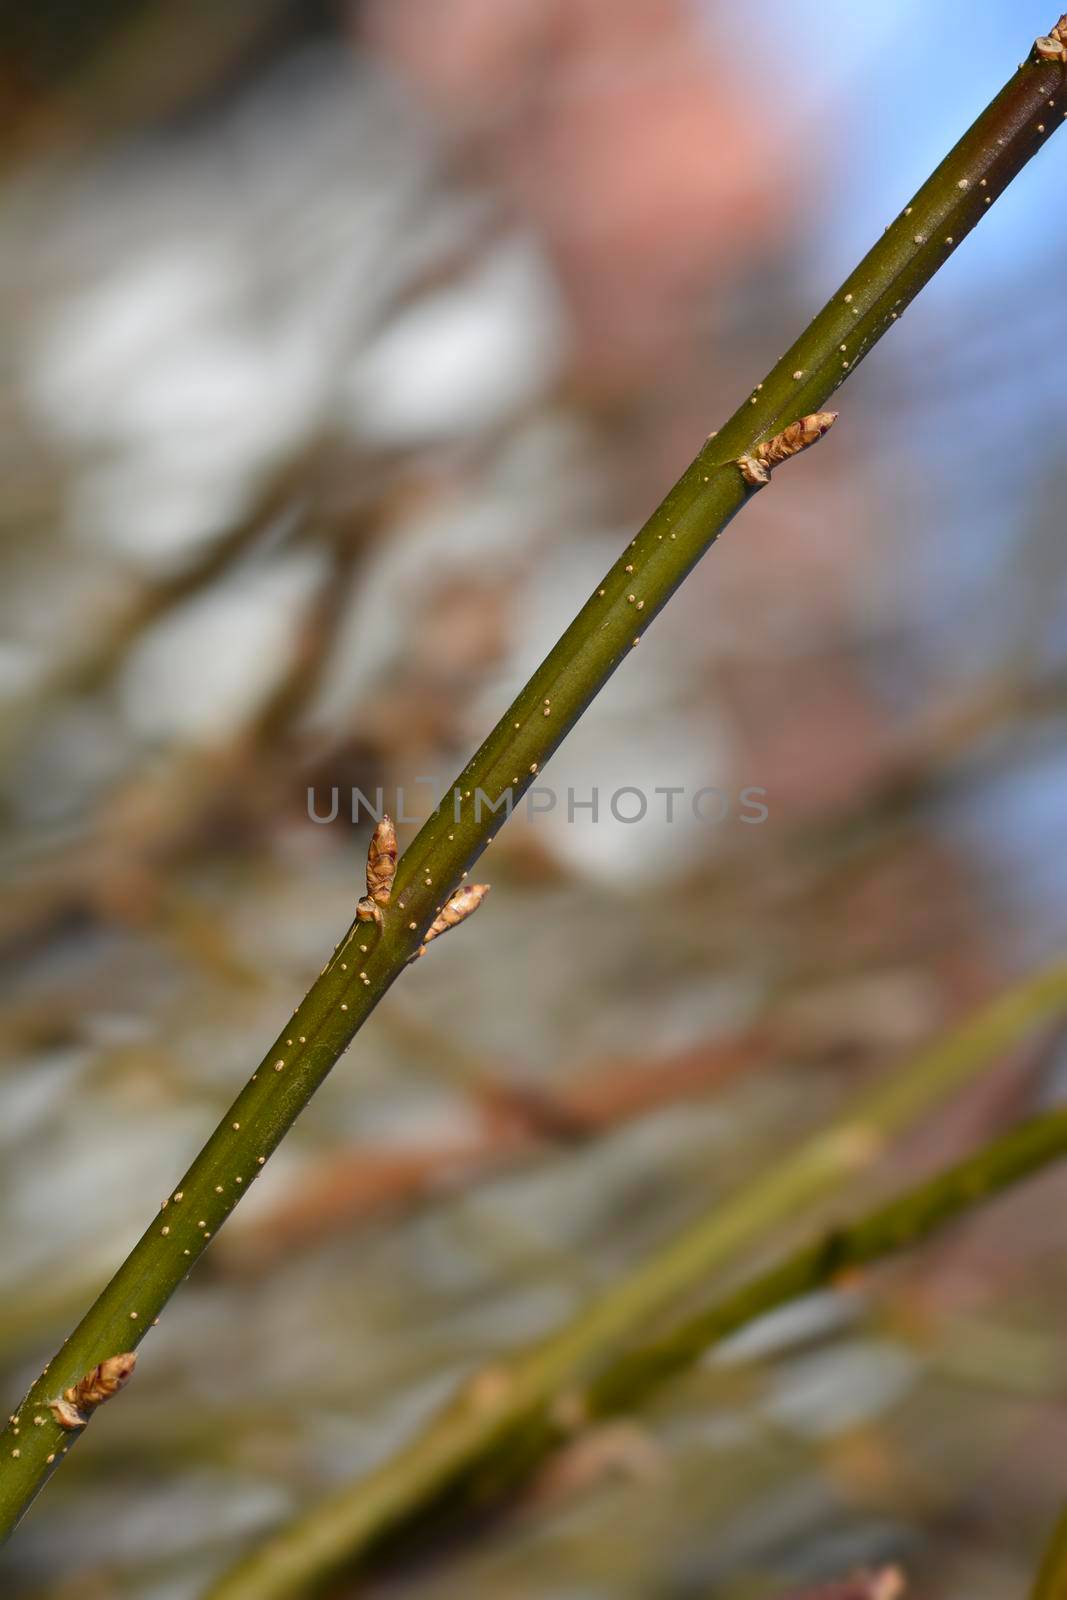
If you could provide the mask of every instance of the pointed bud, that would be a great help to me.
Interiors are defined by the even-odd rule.
[[[382,923],[381,907],[387,906],[390,901],[392,885],[395,876],[398,851],[395,827],[386,813],[375,829],[369,844],[366,872],[368,894],[357,905],[356,917],[358,921]]]
[[[752,453],[741,456],[737,463],[746,482],[754,486],[768,484],[773,467],[806,449],[823,437],[837,420],[838,412],[821,412],[808,415],[796,421],[770,440],[760,445]]]
[[[84,1428],[88,1420],[88,1413],[109,1399],[127,1383],[134,1370],[137,1360],[136,1352],[127,1352],[107,1358],[88,1372],[75,1384],[64,1391],[63,1395],[50,1403],[57,1420],[66,1429]]]
[[[418,954],[423,954],[427,944],[467,918],[476,910],[490,890],[490,886],[486,884],[470,884],[460,888],[451,895],[427,932]]]
[[[383,815],[372,836],[368,850],[367,867],[367,895],[380,907],[389,905],[392,885],[395,876],[398,852],[396,832],[394,825],[388,815]]]

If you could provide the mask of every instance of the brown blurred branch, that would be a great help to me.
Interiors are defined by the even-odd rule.
[[[578,1077],[551,1091],[485,1081],[477,1087],[482,1125],[466,1137],[388,1150],[357,1145],[318,1161],[297,1188],[220,1248],[225,1263],[241,1267],[266,1268],[279,1256],[373,1216],[397,1213],[524,1164],[556,1146],[596,1138],[676,1102],[703,1094],[765,1060],[773,1045],[768,1034],[757,1032],[691,1048],[649,1063],[612,1058],[585,1069]]]

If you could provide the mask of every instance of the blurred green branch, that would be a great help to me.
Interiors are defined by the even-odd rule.
[[[1067,1600],[1067,1510],[1056,1523],[1050,1542],[1044,1555],[1030,1600]]]
[[[0,1537],[6,1537],[77,1437],[55,1423],[48,1402],[102,1359],[135,1347],[366,1019],[411,959],[438,910],[483,850],[506,815],[675,590],[759,486],[743,477],[738,460],[824,405],[1061,122],[1067,69],[1062,60],[1043,59],[1036,48],[823,310],[717,435],[712,437],[619,559],[459,777],[453,789],[404,854],[383,928],[355,922],[288,1024],[139,1242],[28,1395],[0,1439]]]
[[[837,1282],[841,1276],[917,1243],[998,1192],[1067,1155],[1067,1110],[1058,1110],[1030,1121],[858,1221],[834,1229],[649,1343],[632,1344],[666,1305],[665,1276],[673,1277],[673,1297],[698,1291],[709,1272],[734,1253],[746,1227],[764,1219],[764,1192],[777,1189],[775,1174],[758,1181],[609,1291],[559,1333],[514,1359],[477,1374],[424,1432],[377,1471],[329,1499],[278,1533],[218,1583],[208,1600],[290,1600],[314,1590],[328,1578],[449,1511],[483,1505],[509,1491],[574,1430],[600,1418],[632,1409],[672,1376],[695,1364],[709,1348],[774,1309]],[[789,1163],[777,1185],[780,1212],[818,1187],[816,1174],[831,1145],[824,1135]],[[831,1137],[844,1144],[875,1126],[868,1109],[867,1121],[844,1122]],[[955,1039],[946,1046],[946,1061],[959,1048]],[[663,1273],[664,1260],[676,1264],[673,1274]]]

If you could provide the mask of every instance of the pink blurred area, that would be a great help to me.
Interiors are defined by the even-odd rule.
[[[571,384],[594,408],[637,406],[641,415],[632,515],[639,515],[645,485],[652,492],[693,453],[700,425],[711,426],[740,398],[717,307],[750,297],[752,280],[768,275],[768,294],[799,227],[802,211],[822,184],[820,132],[806,127],[801,159],[780,83],[769,95],[767,72],[720,46],[714,10],[671,0],[464,0],[442,8],[417,0],[372,0],[364,15],[364,38],[393,69],[459,175],[491,185],[515,225],[531,231],[554,268],[569,322],[568,370]],[[773,640],[785,606],[803,616],[806,634],[839,628],[848,615],[858,558],[851,530],[863,491],[832,460],[844,437],[827,449],[818,486],[795,485],[796,498],[761,509],[768,528],[750,539],[714,572],[715,609],[745,617],[750,640]],[[749,769],[767,773],[792,812],[835,804],[877,775],[891,751],[884,719],[842,663],[799,662],[795,668],[802,715],[741,721]]]
[[[574,338],[572,357],[578,381],[600,392],[628,391],[646,381],[648,362],[678,357],[692,342],[692,327],[705,321],[702,310],[764,250],[789,235],[804,189],[784,180],[783,130],[772,113],[755,115],[733,65],[720,61],[711,24],[678,0],[462,0],[446,7],[425,5],[425,0],[372,0],[366,18],[367,37],[396,70],[427,114],[433,117],[454,158],[498,183],[513,211],[541,237],[565,292]]]

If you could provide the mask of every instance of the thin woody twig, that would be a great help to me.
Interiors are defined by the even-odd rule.
[[[758,487],[748,484],[736,464],[804,418],[818,413],[1060,124],[1067,81],[1067,63],[1035,49],[791,348],[696,458],[619,558],[459,776],[453,789],[401,858],[382,927],[356,921],[178,1186],[166,1196],[167,1217],[154,1220],[15,1414],[48,1406],[49,1396],[113,1353],[130,1347],[153,1322],[380,1000],[419,950],[431,925],[497,830],[499,809],[517,801],[683,581]],[[17,1444],[11,1423],[0,1438],[0,1537],[7,1537],[56,1466],[63,1429],[51,1419]]]

